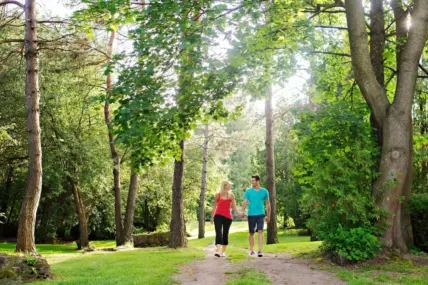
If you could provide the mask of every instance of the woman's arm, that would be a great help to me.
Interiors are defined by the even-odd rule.
[[[242,217],[243,216],[241,211],[238,208],[236,204],[235,196],[232,193],[232,207],[235,212],[240,216]]]
[[[214,221],[214,217],[216,210],[218,202],[218,200],[216,196],[213,204],[211,219],[211,225]]]

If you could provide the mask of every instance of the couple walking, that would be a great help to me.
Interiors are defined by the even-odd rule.
[[[260,187],[260,178],[258,175],[254,175],[251,180],[252,188],[247,189],[243,197],[242,210],[240,211],[237,207],[234,194],[231,191],[231,187],[229,181],[223,181],[221,187],[220,192],[216,194],[213,207],[212,214],[211,223],[214,223],[216,234],[216,248],[215,257],[225,256],[226,248],[228,244],[228,237],[229,231],[232,221],[231,206],[235,212],[243,218],[246,214],[248,218],[249,234],[250,256],[256,256],[254,249],[254,236],[256,229],[258,233],[258,251],[257,256],[262,258],[263,234],[265,215],[265,204],[267,210],[266,223],[270,222],[271,207],[269,200],[269,194],[266,189]],[[245,212],[248,205],[248,213]]]

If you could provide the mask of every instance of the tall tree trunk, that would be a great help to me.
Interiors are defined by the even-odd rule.
[[[183,200],[184,184],[184,140],[182,140],[179,145],[182,152],[181,155],[180,160],[176,160],[174,163],[174,174],[172,190],[172,215],[170,225],[170,235],[169,248],[187,247],[187,241],[184,214]]]
[[[384,12],[383,5],[383,0],[371,0],[370,23],[370,57],[373,68],[377,81],[382,88],[385,88],[384,83],[385,79],[384,70],[384,56],[383,56],[385,44]],[[379,147],[382,147],[382,126],[377,122],[373,113],[370,117],[370,121],[373,130],[373,134]]]
[[[124,238],[124,242],[127,243],[127,242],[132,243],[133,241],[132,233],[134,216],[135,209],[136,197],[138,185],[138,180],[139,176],[136,172],[132,171],[132,174],[130,179],[130,183],[128,195],[126,211],[125,218],[124,229],[123,234]]]
[[[39,94],[37,40],[36,11],[36,0],[25,0],[25,43],[26,71],[26,84],[25,88],[27,112],[28,146],[28,151],[29,159],[28,170],[29,174],[26,192],[20,211],[16,250],[18,252],[28,252],[33,254],[37,254],[35,246],[35,221],[41,193],[42,181],[42,156],[39,114],[39,106],[40,94]]]
[[[116,236],[116,245],[119,246],[124,244],[123,227],[122,223],[121,202],[121,194],[120,171],[120,158],[117,151],[116,147],[114,144],[114,138],[112,132],[110,109],[110,105],[108,99],[110,95],[112,88],[112,74],[108,73],[106,81],[107,99],[104,106],[104,113],[105,121],[107,126],[110,149],[111,156],[113,161],[114,194],[115,200],[115,214]],[[115,32],[116,31],[112,30],[108,44],[107,53],[106,63],[108,64],[110,62],[113,51],[113,46],[115,38]]]
[[[206,218],[205,209],[205,200],[207,181],[207,172],[208,158],[209,128],[209,124],[206,124],[205,127],[204,133],[203,156],[202,178],[201,180],[202,182],[200,195],[199,202],[199,225],[198,238],[200,239],[205,237],[205,216]]]
[[[380,165],[380,177],[375,181],[373,194],[378,207],[388,213],[387,224],[382,240],[385,249],[397,249],[405,253],[411,241],[411,235],[408,230],[410,224],[407,220],[409,215],[403,211],[402,197],[408,197],[411,191],[412,161],[412,123],[411,110],[414,94],[419,60],[426,40],[428,29],[428,7],[424,1],[416,0],[412,15],[412,23],[408,35],[402,34],[397,35],[400,39],[407,38],[404,43],[400,42],[397,47],[397,69],[398,73],[394,100],[391,105],[382,87],[377,80],[373,65],[368,56],[368,42],[362,0],[347,0],[345,3],[349,34],[352,62],[356,81],[364,98],[367,102],[377,123],[382,129],[382,151]],[[398,32],[403,18],[397,18],[397,9],[402,10],[401,1],[391,0],[390,4],[394,10]]]
[[[73,179],[73,178],[69,177],[69,180],[74,199],[75,202],[76,212],[78,216],[79,220],[80,239],[79,244],[79,249],[84,248],[88,248],[89,246],[87,223],[86,215],[84,205],[80,195],[79,187]]]
[[[267,227],[267,244],[274,244],[278,243],[277,225],[276,206],[276,193],[275,172],[274,149],[274,126],[273,117],[272,102],[273,96],[271,87],[269,87],[268,92],[268,97],[265,103],[266,129],[266,166],[267,182],[267,186],[269,193],[269,197],[271,208],[270,222]]]

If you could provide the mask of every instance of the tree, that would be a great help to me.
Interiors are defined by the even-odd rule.
[[[107,126],[110,149],[111,157],[113,161],[114,192],[115,202],[115,214],[116,236],[116,245],[118,246],[124,243],[122,220],[121,205],[121,193],[120,170],[121,165],[120,162],[120,157],[118,153],[117,149],[114,143],[114,137],[112,131],[110,108],[110,104],[108,98],[104,104],[104,113],[105,121]],[[116,34],[115,30],[111,30],[110,37],[107,48],[107,54],[106,63],[109,64],[113,53],[113,46]],[[107,98],[112,91],[112,73],[108,72],[106,80],[106,86]]]
[[[397,54],[396,58],[397,74],[396,89],[393,102],[390,103],[382,86],[379,72],[376,63],[372,62],[370,55],[377,48],[382,50],[383,41],[375,44],[372,37],[372,44],[370,52],[366,28],[363,4],[361,0],[351,1],[347,0],[345,4],[349,35],[352,63],[356,81],[364,98],[369,106],[377,126],[381,128],[382,140],[382,151],[380,163],[380,177],[375,181],[373,193],[377,206],[389,214],[386,220],[387,224],[382,240],[385,247],[389,249],[397,249],[406,253],[412,241],[410,218],[401,197],[408,198],[411,192],[412,166],[412,120],[411,113],[420,57],[425,44],[428,28],[428,8],[423,1],[415,0],[412,12],[404,10],[403,6],[401,1],[391,1],[390,5],[394,12],[397,32],[397,39],[396,46]],[[410,15],[412,22],[407,33],[407,26],[406,15]],[[372,1],[372,8],[376,8],[376,3],[382,6],[382,1]],[[383,17],[382,9],[379,16]]]
[[[208,154],[209,132],[209,124],[206,124],[205,127],[204,132],[203,155],[203,162],[201,184],[201,188],[199,202],[199,218],[198,216],[199,221],[198,238],[204,238],[205,236],[205,218],[206,220],[205,211],[205,202],[207,182],[207,175],[208,169],[207,171],[208,161]]]
[[[277,227],[276,194],[275,164],[274,153],[274,124],[273,119],[272,100],[273,98],[272,89],[271,86],[268,90],[268,97],[265,102],[266,129],[266,175],[267,188],[269,192],[269,198],[271,206],[271,210],[270,221],[267,228],[267,244],[274,244],[278,243]]]
[[[21,207],[16,248],[16,252],[25,252],[37,254],[35,246],[35,232],[36,214],[40,199],[42,184],[42,155],[40,129],[39,110],[39,102],[40,98],[39,85],[37,39],[36,6],[36,0],[25,0],[25,6],[16,1],[8,1],[0,2],[0,7],[9,4],[14,4],[19,6],[24,9],[25,15],[25,47],[26,69],[26,84],[25,88],[27,112],[28,150],[29,159],[28,170],[29,175],[27,185],[26,193]]]
[[[172,212],[170,226],[170,232],[169,247],[174,248],[187,246],[187,240],[185,223],[184,214],[183,202],[184,180],[184,139],[180,143],[181,154],[180,159],[174,161],[174,170],[172,190]]]

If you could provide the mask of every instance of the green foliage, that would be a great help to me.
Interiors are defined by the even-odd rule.
[[[26,255],[25,258],[25,263],[30,266],[34,266],[37,262],[37,260],[35,256],[31,255]]]
[[[300,203],[305,212],[311,216],[307,224],[317,237],[323,239],[328,248],[336,251],[340,249],[349,260],[359,260],[370,257],[372,253],[376,251],[376,243],[371,240],[372,235],[378,233],[371,229],[373,224],[381,219],[381,213],[375,208],[371,192],[371,183],[376,176],[375,167],[379,151],[372,138],[370,125],[367,119],[367,109],[363,106],[356,105],[351,108],[342,103],[329,105],[316,112],[305,112],[301,114],[299,123],[294,126],[294,131],[298,144],[297,148],[298,158],[293,168],[293,172],[303,189],[303,195]],[[352,247],[356,250],[362,245],[353,242],[355,238],[366,234],[372,249],[368,255],[355,253],[351,255]],[[342,234],[342,238],[336,238],[334,233]]]
[[[363,227],[351,228],[345,229],[339,224],[335,232],[325,233],[320,234],[320,237],[324,240],[323,247],[326,251],[337,252],[341,256],[350,261],[356,262],[372,258],[376,255],[380,248],[380,242],[376,236],[377,232],[375,228]]]
[[[180,155],[179,142],[190,137],[189,131],[195,128],[198,122],[208,117],[217,120],[227,118],[230,114],[221,101],[227,96],[231,94],[236,83],[237,69],[229,65],[223,60],[215,59],[208,56],[208,47],[217,35],[217,30],[213,28],[214,21],[218,26],[222,20],[216,22],[212,18],[215,14],[224,12],[224,6],[210,1],[152,1],[143,9],[136,7],[129,1],[111,1],[107,3],[103,2],[90,2],[89,8],[77,12],[75,16],[78,22],[90,21],[101,16],[106,20],[104,25],[134,23],[128,35],[133,42],[133,51],[114,58],[106,72],[118,71],[119,75],[113,91],[105,100],[118,103],[118,108],[115,110],[113,124],[115,128],[116,142],[133,149],[131,158],[133,166],[147,168],[159,163],[167,163],[171,157],[178,159]],[[201,8],[207,16],[200,17]]]
[[[417,194],[413,194],[409,200],[409,210],[413,213],[428,213],[428,193],[419,193],[421,194],[415,193]]]

